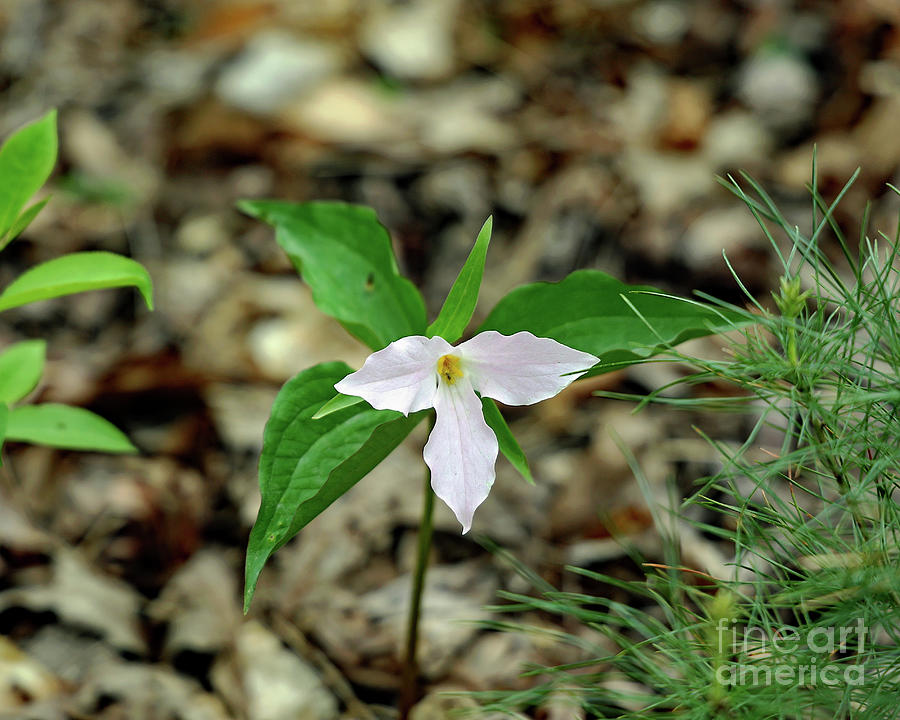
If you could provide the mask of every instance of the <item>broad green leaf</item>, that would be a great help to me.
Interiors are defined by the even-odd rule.
[[[4,249],[11,241],[15,239],[22,233],[48,202],[50,198],[48,196],[30,206],[20,214],[13,224],[5,238],[0,237],[0,250]]]
[[[411,282],[400,275],[392,250],[389,235],[370,208],[335,202],[315,202],[300,204],[275,201],[242,201],[238,205],[241,210],[276,227],[276,239],[312,291],[313,299],[321,311],[337,319],[348,331],[375,351],[397,339],[410,335],[424,335],[426,328],[425,306],[420,294]]]
[[[56,110],[49,112],[40,119],[24,127],[9,137],[0,149],[0,237],[4,237],[13,225],[28,200],[46,181],[55,165],[57,153]]]
[[[314,420],[313,415],[335,394],[334,385],[352,370],[345,363],[334,362],[320,364],[303,371],[288,382],[278,394],[265,430],[259,467],[261,506],[249,539],[246,561],[244,600],[245,611],[249,608],[261,570],[272,553],[285,544],[301,529],[383,460],[411,431],[427,412],[421,412],[405,417],[398,412],[372,409],[368,404],[358,404]]]
[[[312,416],[314,420],[324,417],[332,413],[355,405],[364,402],[363,398],[359,397],[338,394],[328,401]]]
[[[105,419],[85,409],[60,404],[49,403],[12,408],[9,412],[6,439],[66,449],[95,451],[115,453],[133,453],[138,451],[123,433]]]
[[[90,290],[129,286],[134,286],[139,290],[149,308],[153,308],[152,293],[152,282],[148,273],[141,265],[132,259],[108,252],[94,251],[73,253],[45,262],[28,270],[11,283],[0,295],[0,310],[5,310],[36,301]]]
[[[653,288],[627,285],[604,273],[593,270],[575,271],[558,283],[534,283],[514,289],[498,303],[478,330],[495,330],[505,334],[528,331],[539,337],[548,337],[576,349],[592,353],[602,359],[587,375],[594,375],[638,362],[664,349],[689,339],[721,332],[745,321],[743,317],[691,301],[653,294]]]
[[[488,217],[478,235],[474,246],[446,298],[439,315],[427,330],[427,337],[439,335],[451,343],[456,342],[462,335],[471,318],[476,306],[482,280],[487,252],[492,230],[492,217]]]
[[[481,398],[485,421],[494,432],[497,438],[500,451],[527,482],[534,484],[534,480],[526,457],[523,451],[498,408],[495,402],[489,398]]]
[[[30,340],[14,344],[0,354],[0,402],[8,404],[14,404],[26,396],[37,384],[43,372],[45,357],[46,342],[42,340]]]

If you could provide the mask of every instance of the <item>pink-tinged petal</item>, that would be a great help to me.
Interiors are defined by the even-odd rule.
[[[343,394],[361,397],[377,409],[391,409],[407,414],[433,406],[438,382],[436,367],[437,361],[441,356],[451,351],[452,347],[441,337],[409,336],[397,340],[369,356],[361,369],[347,376],[336,384],[335,388]]]
[[[448,505],[462,525],[464,534],[470,529],[475,509],[487,498],[495,477],[495,465],[498,453],[498,441],[484,419],[481,403],[467,378],[463,377],[451,385],[441,382],[435,397],[436,422],[424,449],[424,459],[431,472],[431,485],[436,495]]]
[[[508,337],[494,331],[486,331],[458,346],[456,351],[462,359],[464,370],[471,379],[473,387],[484,396],[490,397],[508,405],[528,405],[553,397],[579,377],[578,371],[586,371],[600,360],[596,356],[571,348],[549,338],[539,338],[528,332],[519,332]]]

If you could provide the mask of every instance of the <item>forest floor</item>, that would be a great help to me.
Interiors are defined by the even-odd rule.
[[[815,144],[821,193],[833,198],[857,167],[863,170],[835,219],[854,237],[866,200],[873,199],[872,225],[892,234],[900,199],[886,188],[900,165],[900,11],[895,3],[872,0],[745,2],[734,0],[508,0],[335,0],[310,4],[284,0],[6,0],[0,7],[0,138],[54,106],[60,110],[60,161],[48,187],[53,199],[25,236],[3,251],[0,285],[40,261],[74,250],[101,249],[127,253],[149,267],[158,305],[151,314],[126,290],[90,293],[3,314],[0,347],[22,338],[46,337],[50,364],[33,400],[84,405],[118,424],[142,451],[126,458],[6,445],[0,496],[0,716],[31,719],[268,720],[390,717],[395,695],[424,470],[421,431],[273,557],[247,618],[240,609],[244,549],[259,503],[256,469],[266,417],[281,384],[317,361],[341,359],[357,367],[367,352],[320,312],[266,227],[234,209],[239,198],[341,199],[373,206],[392,235],[401,267],[421,288],[434,314],[487,215],[494,214],[494,232],[477,319],[513,286],[589,267],[686,296],[696,289],[742,304],[722,251],[751,293],[767,303],[780,271],[768,241],[747,209],[715,179],[745,169],[769,189],[801,228],[810,222],[809,181]],[[673,363],[639,366],[576,384],[553,401],[507,413],[538,480],[529,486],[501,459],[495,488],[465,537],[447,509],[439,505],[423,625],[422,668],[427,692],[416,717],[441,718],[449,701],[440,691],[525,688],[524,663],[556,664],[579,658],[574,649],[534,636],[488,630],[498,590],[530,591],[507,561],[486,551],[477,538],[488,537],[559,588],[609,595],[622,591],[590,584],[562,567],[575,564],[627,579],[645,575],[626,545],[654,563],[663,561],[649,509],[609,428],[632,451],[660,502],[716,468],[716,455],[694,427],[717,439],[741,440],[748,418],[690,416],[591,397],[593,390],[650,391],[685,372]],[[727,575],[730,548],[685,526],[681,538],[684,564],[715,575]],[[716,353],[722,340],[693,341],[696,353]],[[556,618],[536,616],[520,619],[559,630]],[[709,385],[700,392],[727,395],[729,388]]]

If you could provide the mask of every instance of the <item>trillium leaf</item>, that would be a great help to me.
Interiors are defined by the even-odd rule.
[[[0,149],[0,238],[4,238],[16,221],[22,209],[31,196],[45,183],[55,165],[57,152],[56,111],[50,111],[40,119],[24,127],[9,137]]]
[[[595,375],[638,362],[666,348],[690,339],[724,331],[746,322],[744,316],[692,301],[661,295],[649,287],[627,285],[604,273],[593,270],[575,271],[558,283],[534,283],[514,289],[498,303],[478,330],[496,330],[507,335],[526,330],[540,337],[548,337],[573,348],[594,354],[602,359],[586,376]]]
[[[149,309],[153,308],[152,293],[152,282],[148,273],[139,263],[129,258],[109,252],[92,251],[73,253],[50,260],[31,268],[16,279],[0,294],[0,310],[5,310],[33,302],[90,290],[130,286],[138,288]]]
[[[478,235],[474,246],[446,298],[439,315],[427,330],[427,337],[439,335],[451,343],[456,342],[462,335],[471,318],[476,306],[483,276],[486,257],[492,231],[492,217],[488,217]]]
[[[381,349],[394,340],[410,335],[423,335],[426,328],[425,306],[420,293],[408,279],[400,275],[392,249],[389,235],[370,208],[337,202],[315,202],[300,204],[276,201],[242,201],[238,205],[241,210],[276,227],[276,239],[312,291],[313,298],[320,310],[338,320],[348,331],[374,350]]]
[[[506,422],[495,402],[489,398],[481,398],[485,421],[494,432],[497,438],[500,451],[528,483],[535,484],[526,456]]]
[[[9,412],[5,439],[66,449],[121,453],[133,453],[138,451],[123,433],[105,419],[85,409],[59,404],[50,403],[13,408]]]
[[[8,404],[14,404],[23,398],[34,389],[40,379],[44,369],[46,343],[42,340],[30,340],[17,343],[6,349],[0,356],[0,402]]]
[[[259,474],[262,499],[260,509],[249,539],[246,561],[244,609],[248,610],[260,574],[268,558],[313,519],[377,465],[407,436],[427,412],[420,412],[406,417],[395,411],[373,409],[367,404],[359,403],[314,420],[313,415],[335,395],[334,384],[352,371],[345,363],[334,362],[316,365],[298,374],[283,387],[276,398],[264,434]]]

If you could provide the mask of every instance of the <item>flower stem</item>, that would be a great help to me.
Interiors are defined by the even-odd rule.
[[[399,709],[399,720],[406,720],[417,698],[418,665],[417,661],[418,629],[425,578],[431,546],[433,523],[434,493],[430,484],[430,472],[426,470],[425,474],[423,507],[418,538],[418,546],[415,567],[412,582],[410,603],[408,619],[406,653],[403,663],[398,705]]]

